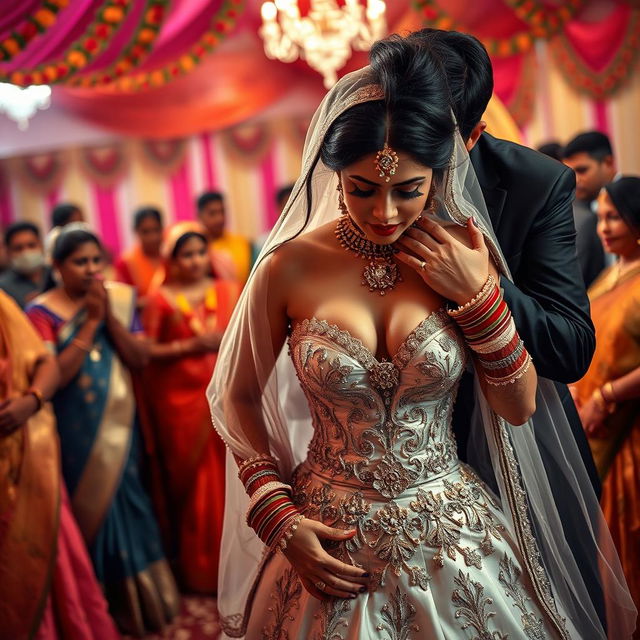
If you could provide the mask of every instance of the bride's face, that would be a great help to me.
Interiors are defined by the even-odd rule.
[[[375,166],[375,153],[363,157],[340,172],[346,206],[353,221],[364,233],[368,239],[378,244],[390,244],[396,241],[420,215],[426,204],[432,180],[433,173],[432,169],[418,163],[405,153],[398,152],[398,165],[395,173],[388,182],[381,178]]]

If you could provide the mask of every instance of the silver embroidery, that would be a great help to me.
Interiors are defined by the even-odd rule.
[[[520,610],[522,626],[526,636],[531,640],[545,640],[544,624],[542,619],[535,616],[535,614],[528,610],[527,603],[530,599],[526,594],[520,581],[521,572],[511,559],[505,554],[500,562],[500,569],[498,577],[499,581],[503,586],[507,597],[513,599],[513,605]]]
[[[410,636],[410,631],[420,631],[419,626],[413,622],[417,610],[409,600],[408,596],[400,591],[398,586],[391,596],[390,602],[383,605],[381,609],[381,615],[383,623],[377,625],[376,630],[386,632],[385,640],[409,640]]]
[[[314,640],[344,640],[344,636],[338,630],[342,628],[347,628],[348,625],[347,616],[350,611],[350,601],[345,599],[332,598],[322,602],[321,608],[322,612],[317,617],[321,617],[321,628],[320,632],[314,635]]]
[[[261,640],[290,640],[287,629],[289,625],[294,619],[292,612],[299,607],[299,600],[302,593],[302,585],[295,569],[289,568],[284,573],[276,582],[276,592],[271,594],[271,598],[276,602],[267,609],[273,614],[274,622],[269,626],[264,628],[261,636]]]
[[[496,615],[495,611],[487,610],[487,606],[493,604],[492,598],[484,596],[484,587],[478,582],[471,579],[469,575],[459,570],[458,575],[453,582],[459,587],[453,591],[452,602],[456,606],[455,617],[464,621],[461,627],[464,631],[471,626],[477,634],[472,636],[471,640],[508,640],[508,635],[497,631],[489,631],[489,625],[490,619]]]

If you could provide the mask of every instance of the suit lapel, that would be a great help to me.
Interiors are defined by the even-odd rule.
[[[500,177],[491,161],[491,154],[481,150],[486,146],[484,137],[489,135],[484,132],[475,147],[471,150],[470,157],[480,185],[494,230],[498,230],[506,198],[507,191],[500,187]]]

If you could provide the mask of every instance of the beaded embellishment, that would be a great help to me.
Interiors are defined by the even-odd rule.
[[[366,238],[363,233],[356,228],[349,215],[342,215],[338,220],[335,231],[335,235],[344,249],[353,253],[357,256],[370,261],[363,270],[361,285],[369,287],[369,291],[378,293],[382,296],[395,287],[397,283],[402,281],[398,266],[393,257],[395,250],[391,245],[379,245]]]
[[[386,183],[390,181],[391,176],[395,175],[399,162],[398,155],[394,150],[390,148],[386,141],[383,148],[384,149],[377,151],[374,164],[380,178],[384,178]]]

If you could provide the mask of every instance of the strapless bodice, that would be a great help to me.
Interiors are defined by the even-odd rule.
[[[408,489],[450,473],[458,464],[456,444],[451,428],[451,416],[459,382],[467,362],[465,343],[443,308],[427,317],[410,333],[391,360],[377,360],[361,341],[342,329],[316,318],[302,321],[294,327],[289,340],[290,351],[298,377],[311,409],[314,431],[308,454],[308,462],[315,470],[331,479],[332,483],[356,485],[361,488],[374,490],[386,498],[399,496]]]

